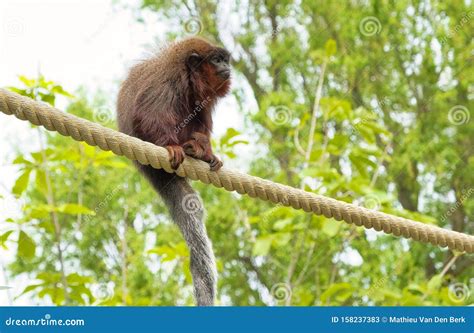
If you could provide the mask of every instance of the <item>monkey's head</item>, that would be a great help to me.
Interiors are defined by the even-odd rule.
[[[229,92],[231,71],[230,62],[230,53],[224,48],[218,47],[199,37],[191,37],[177,43],[176,47],[180,49],[180,53],[184,55],[184,59],[179,60],[184,61],[191,83],[198,92],[212,93],[220,97],[224,96]]]

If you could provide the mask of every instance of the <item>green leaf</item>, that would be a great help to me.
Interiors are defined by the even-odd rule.
[[[327,235],[330,237],[334,237],[338,232],[341,225],[341,223],[339,223],[331,219],[325,219],[323,222],[323,224],[322,231]]]
[[[68,284],[83,284],[92,282],[92,280],[91,278],[86,276],[82,276],[77,273],[70,273],[66,278]]]
[[[32,165],[33,163],[31,161],[27,160],[22,156],[18,156],[18,157],[14,159],[13,164],[17,164]]]
[[[278,221],[274,223],[273,228],[276,230],[282,230],[287,226],[291,225],[293,222],[294,221],[290,218],[285,218],[287,219],[278,220]]]
[[[335,54],[337,50],[336,40],[330,39],[326,41],[325,45],[325,49],[326,57],[329,57]]]
[[[288,244],[291,239],[292,234],[291,233],[279,232],[281,233],[277,233],[273,236],[273,240],[274,246],[279,247],[284,247]]]
[[[171,261],[179,258],[188,257],[189,255],[189,251],[187,248],[186,244],[183,242],[177,243],[179,244],[169,246],[167,245],[156,247],[148,251],[148,253],[152,254],[156,254],[160,256],[161,257],[161,261],[164,262]]]
[[[25,86],[30,87],[35,87],[36,83],[37,82],[33,79],[30,79],[25,76],[21,75],[19,75],[18,78]]]
[[[240,132],[239,132],[233,128],[228,128],[225,134],[221,137],[220,142],[221,145],[224,146],[228,144],[231,139],[240,134]]]
[[[35,285],[28,285],[23,291],[20,295],[22,295],[32,291],[40,287],[44,286],[44,284],[37,284]]]
[[[47,192],[47,188],[46,175],[44,171],[40,169],[37,169],[36,172],[35,184],[37,189],[44,195],[46,196]]]
[[[5,250],[6,248],[5,244],[11,234],[12,234],[13,230],[9,230],[11,231],[7,231],[0,236],[0,246],[2,246]]]
[[[74,95],[66,91],[65,91],[61,85],[55,85],[51,90],[52,93],[58,94],[62,95],[66,97],[73,98],[74,96]]]
[[[327,304],[328,301],[337,297],[340,302],[339,295],[342,299],[346,299],[351,295],[352,289],[351,285],[348,283],[337,283],[332,285],[327,289],[327,290],[323,292],[321,296],[321,300],[322,304]]]
[[[267,255],[271,247],[271,245],[273,240],[272,236],[265,236],[257,239],[253,247],[253,255],[256,256],[263,256]]]
[[[378,294],[384,297],[390,298],[398,300],[402,299],[402,295],[400,293],[384,288],[378,288],[374,290],[375,295],[376,294]]]
[[[443,275],[439,274],[436,274],[429,280],[427,284],[427,288],[429,292],[433,292],[439,289],[441,286],[443,279]]]
[[[64,204],[58,207],[55,211],[66,214],[75,215],[83,214],[88,215],[95,215],[95,212],[82,205],[70,203],[68,204]]]
[[[32,238],[29,237],[24,231],[20,231],[19,235],[18,244],[18,256],[22,258],[30,258],[34,257],[36,248],[36,246]]]
[[[28,185],[31,171],[31,169],[26,169],[17,179],[12,190],[12,193],[17,196],[20,196],[26,189]]]

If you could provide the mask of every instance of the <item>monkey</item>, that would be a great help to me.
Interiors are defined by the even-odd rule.
[[[191,37],[173,43],[156,55],[137,64],[130,69],[128,76],[122,84],[117,99],[117,118],[119,130],[124,133],[166,148],[169,154],[169,160],[172,168],[177,169],[187,155],[208,163],[212,171],[218,171],[224,163],[213,153],[211,145],[212,114],[218,100],[229,93],[231,72],[230,61],[230,53],[225,49],[214,45],[201,37]],[[190,268],[193,281],[194,296],[198,306],[214,306],[216,294],[217,271],[212,246],[207,234],[200,199],[187,180],[174,174],[135,162],[136,166],[162,198],[168,209],[173,220],[179,228],[186,242],[190,252]],[[193,195],[200,208],[197,212],[187,210],[182,201]]]

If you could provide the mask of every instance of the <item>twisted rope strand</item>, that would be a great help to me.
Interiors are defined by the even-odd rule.
[[[36,125],[42,126],[51,131],[56,131],[65,136],[69,136],[78,141],[84,141],[89,144],[139,162],[172,173],[221,188],[269,201],[338,220],[395,235],[460,251],[474,253],[474,236],[461,233],[368,209],[266,180],[233,170],[223,168],[216,172],[211,172],[207,163],[187,157],[181,166],[176,171],[172,169],[168,159],[168,153],[166,149],[110,129],[89,121],[61,111],[41,102],[35,101],[4,89],[0,89],[0,111],[8,115],[12,115],[22,120],[27,120]]]

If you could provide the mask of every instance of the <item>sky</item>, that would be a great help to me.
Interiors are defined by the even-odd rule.
[[[142,13],[146,23],[138,23],[131,10],[122,6],[113,5],[114,0],[0,0],[0,87],[11,86],[21,86],[18,76],[36,77],[40,71],[47,79],[60,83],[66,90],[74,92],[81,86],[85,86],[90,94],[99,89],[110,95],[110,107],[114,110],[114,103],[120,81],[124,79],[128,68],[139,60],[148,56],[160,46],[156,44],[156,38],[163,38],[166,28],[153,14]],[[21,202],[5,194],[9,193],[19,171],[9,163],[16,152],[26,153],[39,149],[38,132],[32,129],[29,124],[0,112],[0,195],[5,196],[0,201],[0,217],[13,214],[20,214]],[[237,114],[234,99],[229,97],[219,105],[216,111],[215,134],[220,135],[230,126],[240,128],[243,124],[242,117]],[[0,290],[0,305],[10,305],[11,295],[18,295],[31,281],[26,277],[16,279],[11,285],[13,289],[8,291]],[[0,267],[14,259],[14,252],[0,249]],[[23,297],[14,301],[14,305],[29,305],[31,301]],[[64,109],[68,101],[59,99],[56,107]],[[4,274],[0,269],[0,286],[6,285]],[[127,6],[136,6],[137,1],[129,0]]]

